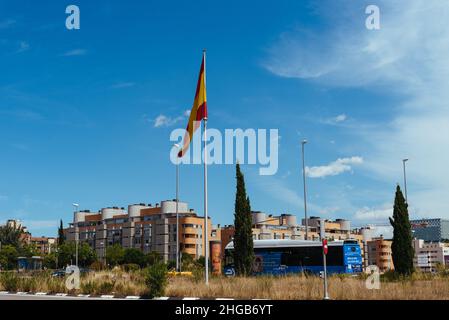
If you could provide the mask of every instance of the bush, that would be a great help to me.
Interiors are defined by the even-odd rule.
[[[122,265],[123,270],[126,272],[135,272],[139,270],[140,270],[140,266],[137,264],[131,263],[126,264]]]
[[[97,292],[97,287],[98,289],[97,283],[94,281],[84,281],[86,282],[82,282],[80,287],[83,294],[93,294]]]
[[[98,289],[97,293],[100,295],[112,294],[114,291],[115,284],[115,280],[110,281],[104,280],[106,281],[101,282],[99,286],[98,285]]]
[[[20,279],[20,290],[24,292],[36,292],[37,286],[37,282],[35,278],[29,277],[25,277]]]
[[[90,266],[90,270],[91,269],[95,271],[99,271],[103,270],[105,266],[104,265],[103,263],[99,261],[97,261],[93,262]]]
[[[47,292],[51,294],[60,293],[64,293],[66,290],[65,281],[62,279],[57,278],[49,277],[46,281]]]
[[[5,272],[0,274],[0,282],[2,286],[5,291],[13,292],[17,292],[19,288],[20,284],[20,278],[13,272]]]
[[[145,283],[148,290],[148,294],[150,298],[159,297],[164,295],[166,287],[168,282],[167,273],[167,266],[163,263],[156,263],[150,267],[146,270],[145,279]]]

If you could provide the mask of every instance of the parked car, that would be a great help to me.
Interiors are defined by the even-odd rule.
[[[66,271],[64,270],[58,270],[54,271],[51,275],[53,277],[64,277],[66,275]]]

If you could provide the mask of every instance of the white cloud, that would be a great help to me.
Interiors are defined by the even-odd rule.
[[[349,171],[352,169],[351,165],[358,164],[363,164],[363,158],[359,157],[352,157],[350,158],[340,158],[333,162],[325,166],[320,166],[306,167],[305,170],[307,176],[311,178],[323,178],[327,176],[333,176],[338,175],[344,172]]]
[[[116,89],[127,88],[135,86],[135,83],[133,82],[120,82],[118,83],[117,83],[111,86],[111,88]]]
[[[87,54],[87,50],[83,49],[75,49],[68,51],[63,54],[63,56],[81,56]]]
[[[175,117],[171,117],[163,114],[161,114],[153,120],[154,124],[155,129],[156,128],[165,127],[169,127],[174,125],[184,120],[190,115],[190,111],[188,110],[184,112],[182,116]]]
[[[19,50],[18,48],[17,53],[25,52],[26,51],[30,49],[30,44],[25,41],[21,41],[19,44]]]
[[[385,206],[381,208],[373,208],[365,207],[357,211],[354,215],[354,220],[369,222],[380,221],[389,221],[387,217],[392,217],[393,213],[393,207],[391,206]]]
[[[363,12],[351,2],[325,2],[327,12],[342,12],[330,18],[333,29],[323,33],[310,33],[300,30],[284,33],[273,47],[270,56],[264,64],[267,69],[279,76],[305,79],[325,85],[339,87],[361,87],[387,95],[394,95],[397,102],[390,112],[381,114],[390,118],[375,126],[369,126],[370,120],[353,129],[354,138],[350,143],[368,149],[365,157],[376,160],[365,163],[374,178],[393,184],[402,180],[401,159],[407,157],[411,159],[407,166],[410,202],[414,205],[416,212],[432,216],[449,216],[449,203],[443,200],[449,193],[449,172],[446,167],[449,162],[449,84],[449,29],[446,22],[449,18],[449,3],[445,1],[397,1],[377,0],[381,13],[381,30],[369,31],[364,26]]]
[[[332,119],[331,120],[336,123],[342,122],[346,120],[347,118],[348,117],[344,114],[341,114],[337,116]]]

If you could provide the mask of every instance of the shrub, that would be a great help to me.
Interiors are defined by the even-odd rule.
[[[100,295],[113,293],[115,284],[115,280],[111,281],[110,281],[104,280],[106,281],[103,281],[99,284],[97,293]]]
[[[140,266],[137,264],[131,263],[126,264],[122,265],[123,270],[126,272],[135,272],[139,270],[140,270]]]
[[[62,279],[57,278],[49,277],[46,281],[47,292],[51,294],[58,293],[64,293],[66,290],[65,281]]]
[[[37,286],[37,282],[35,278],[29,277],[23,277],[25,278],[21,278],[19,282],[20,290],[26,292],[36,292]]]
[[[16,292],[18,291],[20,284],[20,278],[13,272],[5,272],[0,274],[0,282],[2,286],[5,291]]]
[[[168,282],[167,273],[167,266],[162,263],[157,263],[147,268],[145,276],[145,283],[148,290],[148,294],[151,298],[163,296]]]
[[[104,265],[103,263],[99,261],[97,261],[93,262],[90,266],[90,270],[91,269],[95,271],[99,271],[103,270],[105,266]]]
[[[98,286],[96,282],[94,281],[85,281],[81,283],[81,290],[83,294],[95,294],[97,291]]]

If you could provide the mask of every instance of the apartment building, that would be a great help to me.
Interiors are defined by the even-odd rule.
[[[437,242],[426,242],[422,239],[413,239],[413,247],[415,252],[414,261],[414,267],[419,270],[423,272],[435,272],[439,266],[443,267],[447,267],[449,264],[449,244],[445,243]]]
[[[51,253],[56,247],[56,238],[50,237],[40,236],[42,237],[32,237],[31,235],[29,242],[31,245],[35,246],[35,247],[40,254],[45,255]]]
[[[368,261],[367,265],[376,265],[381,273],[391,270],[394,270],[394,266],[392,258],[392,253],[391,249],[392,241],[386,240],[382,237],[378,237],[370,240],[366,242],[366,248]]]
[[[97,212],[91,212],[87,210],[75,212],[73,221],[65,231],[67,241],[74,241],[77,237],[80,242],[85,242],[95,249],[100,260],[104,258],[107,247],[118,243],[125,248],[137,248],[146,253],[157,251],[165,261],[176,259],[176,235],[178,235],[181,254],[189,254],[197,258],[205,255],[204,239],[205,235],[204,217],[198,216],[193,209],[189,209],[187,202],[178,202],[179,224],[179,230],[177,230],[176,215],[176,200],[166,200],[154,205],[141,203],[139,204],[129,205],[127,209],[116,207],[103,208]],[[210,217],[208,217],[208,240],[214,242],[214,251],[217,247],[216,243],[220,241],[220,233],[212,225]]]
[[[273,239],[280,239],[305,240],[305,219],[302,219],[302,224],[298,224],[295,215],[289,214],[273,215],[258,211],[252,211],[252,231],[254,240]],[[330,220],[325,220],[325,231],[326,237],[330,240],[336,240],[355,239],[359,241],[363,252],[363,246],[362,244],[363,236],[359,229],[351,230],[350,221],[343,219],[338,219],[334,221]],[[308,240],[320,240],[321,219],[318,217],[311,217],[307,220],[308,224]],[[234,226],[227,225],[220,229],[221,234],[222,254],[226,246],[233,238],[235,230]]]

